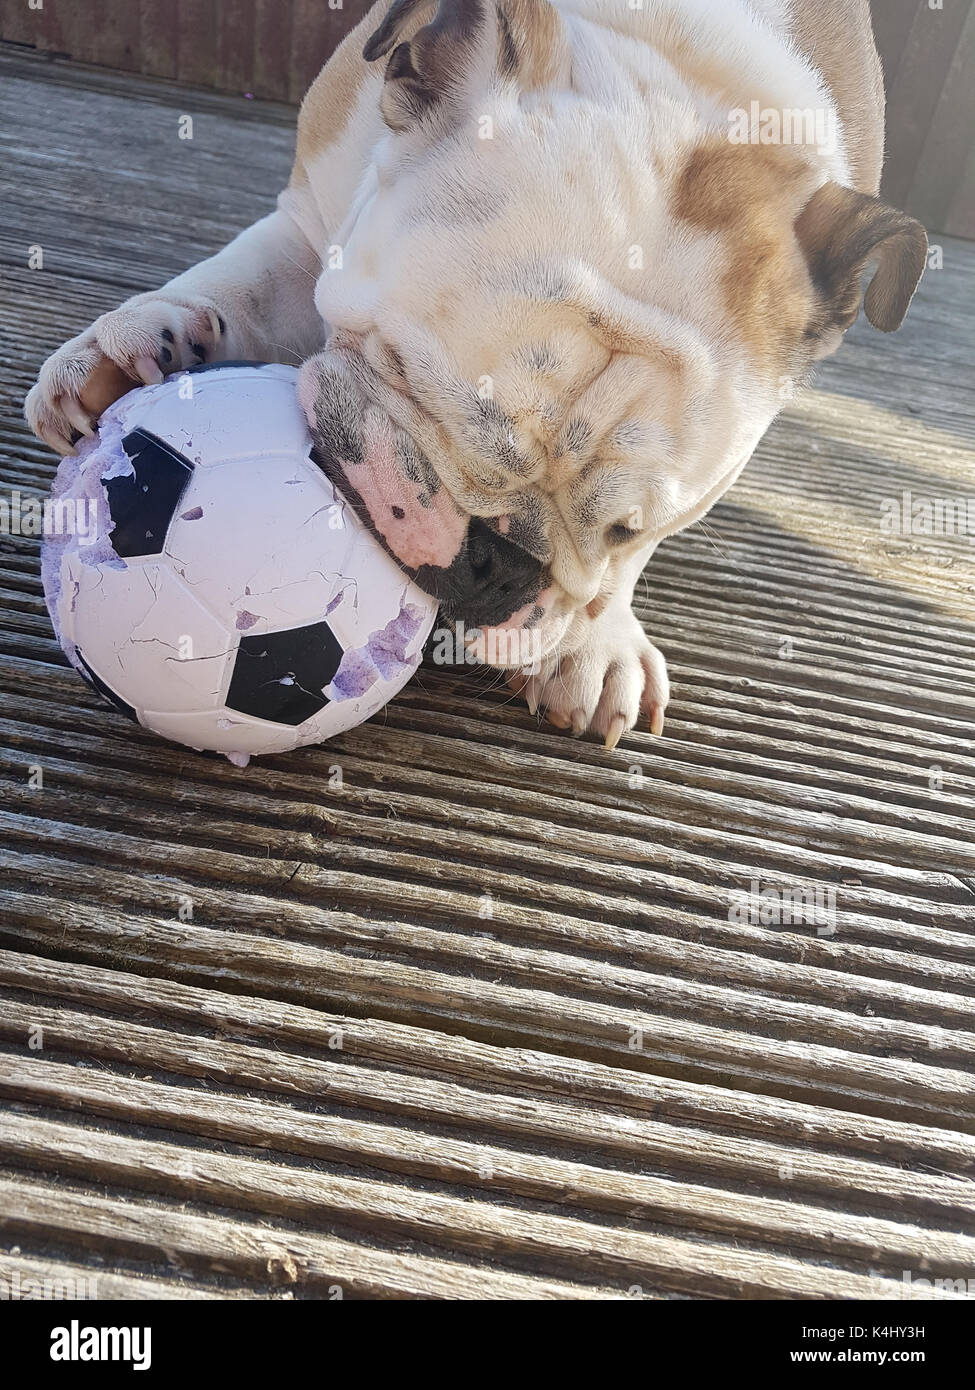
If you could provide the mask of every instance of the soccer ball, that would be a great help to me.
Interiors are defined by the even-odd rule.
[[[280,365],[235,364],[200,368],[130,392],[103,414],[97,434],[62,461],[54,484],[42,558],[45,594],[55,631],[71,663],[116,709],[152,731],[198,750],[222,751],[239,764],[254,754],[277,753],[330,738],[372,716],[404,685],[416,668],[438,606],[407,577],[370,534],[315,462],[313,442],[295,395],[296,369]]]

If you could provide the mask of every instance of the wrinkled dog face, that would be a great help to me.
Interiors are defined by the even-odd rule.
[[[394,6],[365,55],[390,57],[381,99],[387,133],[338,241],[343,258],[322,272],[315,303],[332,331],[326,349],[303,367],[299,388],[323,464],[396,559],[479,638],[493,665],[522,665],[523,651],[488,641],[493,631],[533,634],[533,657],[571,642],[575,616],[606,601],[624,563],[701,515],[734,480],[779,406],[785,384],[833,346],[859,306],[859,275],[871,254],[883,257],[873,286],[875,322],[894,328],[905,311],[924,261],[909,219],[876,223],[875,202],[829,184],[807,151],[731,146],[717,119],[710,128],[668,70],[657,75],[655,101],[612,52],[601,61],[618,69],[603,96],[599,53],[569,75],[572,38],[549,5],[521,0],[498,12],[471,0],[442,4],[433,23],[416,32],[410,0]]]

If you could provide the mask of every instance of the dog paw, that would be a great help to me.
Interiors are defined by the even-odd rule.
[[[553,654],[536,673],[519,672],[508,682],[517,693],[524,695],[532,713],[541,708],[549,722],[578,736],[588,731],[602,738],[607,749],[615,748],[623,734],[635,727],[642,713],[647,718],[652,734],[661,735],[669,696],[669,684],[664,656],[651,644],[631,610],[606,612],[593,622],[581,645],[567,655]]]
[[[79,436],[92,434],[102,411],[136,385],[158,383],[166,375],[213,359],[227,326],[214,307],[201,301],[173,301],[151,294],[137,297],[116,310],[101,316],[90,328],[65,344],[47,359],[25,401],[25,415],[33,433],[61,454],[69,453]]]

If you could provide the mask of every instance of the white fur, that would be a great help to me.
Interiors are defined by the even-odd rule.
[[[273,214],[157,293],[137,297],[66,346],[46,363],[26,406],[33,428],[60,449],[84,415],[84,384],[101,353],[138,376],[161,325],[217,310],[229,325],[218,354],[292,361],[318,351],[328,333],[338,331],[362,353],[375,402],[420,445],[459,504],[472,514],[494,517],[529,493],[545,514],[559,599],[551,620],[567,631],[559,667],[542,684],[558,707],[611,735],[619,715],[631,726],[642,704],[666,703],[666,677],[628,610],[633,583],[659,539],[696,519],[732,484],[779,406],[782,383],[755,370],[716,289],[728,261],[726,244],[675,219],[670,196],[688,154],[701,140],[726,134],[731,107],[832,108],[831,95],[789,38],[789,0],[648,0],[631,10],[623,0],[559,0],[571,56],[571,81],[557,89],[527,92],[486,79],[491,64],[473,64],[466,109],[449,140],[434,140],[426,129],[391,134],[379,115],[383,63],[361,68],[344,126],[307,158]],[[512,420],[511,441],[529,462],[525,477],[500,476],[469,422],[471,391],[486,378]],[[835,147],[806,149],[806,197],[828,179],[849,180],[842,137]],[[597,454],[605,461],[604,512],[584,527],[575,518]],[[603,545],[603,530],[635,506],[646,518],[637,540],[617,555]],[[524,367],[524,350],[535,341],[552,346],[560,366],[542,381]],[[394,346],[408,373],[408,391],[382,378],[382,345]],[[589,457],[573,455],[569,441],[581,411],[595,433]],[[611,669],[619,676],[618,699],[601,698],[602,680]],[[611,600],[594,622],[582,610],[599,593]],[[612,343],[591,326],[590,314],[612,327]],[[544,297],[545,276],[564,287],[561,296]],[[493,122],[493,139],[479,138],[485,116]],[[328,268],[335,247],[341,248],[341,267]],[[634,246],[643,250],[643,266],[632,264]],[[352,49],[335,61],[357,63]]]

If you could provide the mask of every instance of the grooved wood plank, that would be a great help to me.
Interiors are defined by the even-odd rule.
[[[22,1253],[16,1246],[17,1254],[0,1254],[0,1283],[8,1290],[7,1297],[30,1299],[95,1298],[108,1301],[153,1300],[175,1301],[258,1297],[248,1288],[234,1289],[226,1285],[209,1287],[184,1281],[144,1278],[134,1274],[120,1274],[79,1264],[71,1264]]]
[[[231,1039],[293,1041],[313,1054],[332,1050],[340,1033],[343,1053],[399,1068],[414,1066],[470,1082],[491,1081],[509,1094],[538,1091],[550,1097],[597,1098],[632,1113],[651,1114],[658,1119],[686,1120],[785,1140],[800,1137],[804,1145],[839,1145],[843,1150],[913,1164],[927,1156],[960,1175],[975,1171],[975,1139],[944,1130],[890,1123],[717,1087],[699,1086],[600,1066],[591,1062],[513,1048],[496,1048],[459,1036],[451,1036],[383,1020],[334,1015],[262,997],[233,995],[212,988],[202,989],[176,981],[0,950],[0,981],[14,990],[48,996],[108,1014],[133,1013],[143,1022],[158,1021]],[[943,1190],[957,1196],[961,1190],[955,1177]],[[919,1201],[926,1195],[914,1185]]]
[[[628,1227],[607,1227],[570,1216],[402,1189],[391,1183],[329,1176],[308,1170],[217,1154],[193,1154],[178,1145],[129,1139],[111,1132],[13,1116],[0,1123],[0,1157],[35,1168],[53,1163],[63,1173],[156,1192],[178,1200],[188,1198],[314,1225],[335,1222],[479,1255],[532,1260],[570,1275],[582,1258],[590,1271],[610,1281],[659,1285],[674,1292],[738,1296],[810,1296],[818,1287],[806,1264],[763,1251],[751,1251],[739,1245],[706,1244]],[[831,1254],[846,1253],[848,1241],[861,1256],[902,1259],[914,1240],[879,1222],[862,1221],[857,1229],[833,1215],[824,1221],[811,1218],[810,1241],[827,1236]],[[904,1297],[903,1286],[890,1279],[838,1274],[836,1296]],[[969,1269],[975,1255],[975,1242],[944,1237],[933,1252],[949,1276]]]
[[[731,1186],[758,1180],[797,1201],[804,1192],[810,1204],[825,1203],[834,1217],[839,1198],[852,1207],[876,1208],[922,1225],[935,1214],[969,1230],[973,1227],[975,1183],[955,1177],[918,1189],[915,1180],[882,1164],[827,1150],[789,1127],[803,1112],[790,1101],[780,1105],[778,1138],[773,1142],[701,1130],[687,1134],[652,1111],[628,1122],[610,1107],[540,1099],[530,1091],[492,1106],[470,1084],[435,1082],[424,1076],[350,1065],[370,1033],[370,1021],[346,1019],[333,1023],[326,1046],[339,1039],[344,1063],[270,1056],[269,1050],[188,1036],[172,1041],[159,1030],[124,1035],[145,1048],[145,1062],[161,1073],[226,1085],[228,1092],[215,1110],[211,1097],[168,1081],[166,1085],[117,1074],[129,1059],[119,1038],[108,1037],[104,1025],[81,1029],[75,1016],[52,1024],[47,1013],[22,1012],[4,1028],[13,1046],[42,1035],[55,1053],[100,1059],[96,1072],[48,1060],[41,1068],[13,1053],[0,1058],[0,1085],[4,1091],[70,1110],[153,1124],[310,1156],[342,1159],[400,1172],[418,1167],[428,1176],[534,1196],[559,1194],[559,1201],[586,1206],[616,1205],[625,1192],[629,1211],[653,1210],[658,1220],[729,1230],[751,1225],[750,1233],[769,1239],[773,1223],[754,1222],[755,1213],[776,1208],[742,1199],[741,1189],[733,1207],[701,1186],[677,1191],[669,1181],[644,1182],[626,1168],[625,1159],[643,1153],[668,1174]],[[514,1141],[546,1138],[576,1159],[526,1155]],[[703,1121],[707,1103],[702,1089],[671,1083],[672,1088]],[[409,1116],[438,1131],[430,1136],[415,1125],[401,1133],[395,1120]],[[707,1123],[722,1119],[739,1126],[743,1116],[719,1113],[716,1106]],[[902,1125],[891,1140],[910,1146],[912,1129]],[[228,1088],[261,1092],[260,1105]],[[310,1116],[295,1108],[299,1099],[316,1107]],[[560,1072],[552,1066],[545,1081],[555,1084]],[[611,1156],[625,1171],[606,1170]],[[589,1072],[581,1082],[599,1083]],[[279,1094],[291,1107],[271,1101]]]
[[[549,1299],[572,1297],[580,1288],[567,1283],[377,1248],[262,1222],[229,1219],[162,1202],[127,1201],[123,1204],[85,1190],[0,1173],[0,1232],[35,1238],[52,1229],[82,1247],[123,1257],[152,1252],[159,1258],[206,1275],[228,1274],[266,1286],[299,1286],[328,1298],[332,1288],[352,1297]],[[909,1296],[901,1286],[876,1281],[882,1298]],[[586,1287],[586,1298],[619,1296],[607,1285]],[[872,1280],[851,1280],[851,1287],[872,1286]]]

